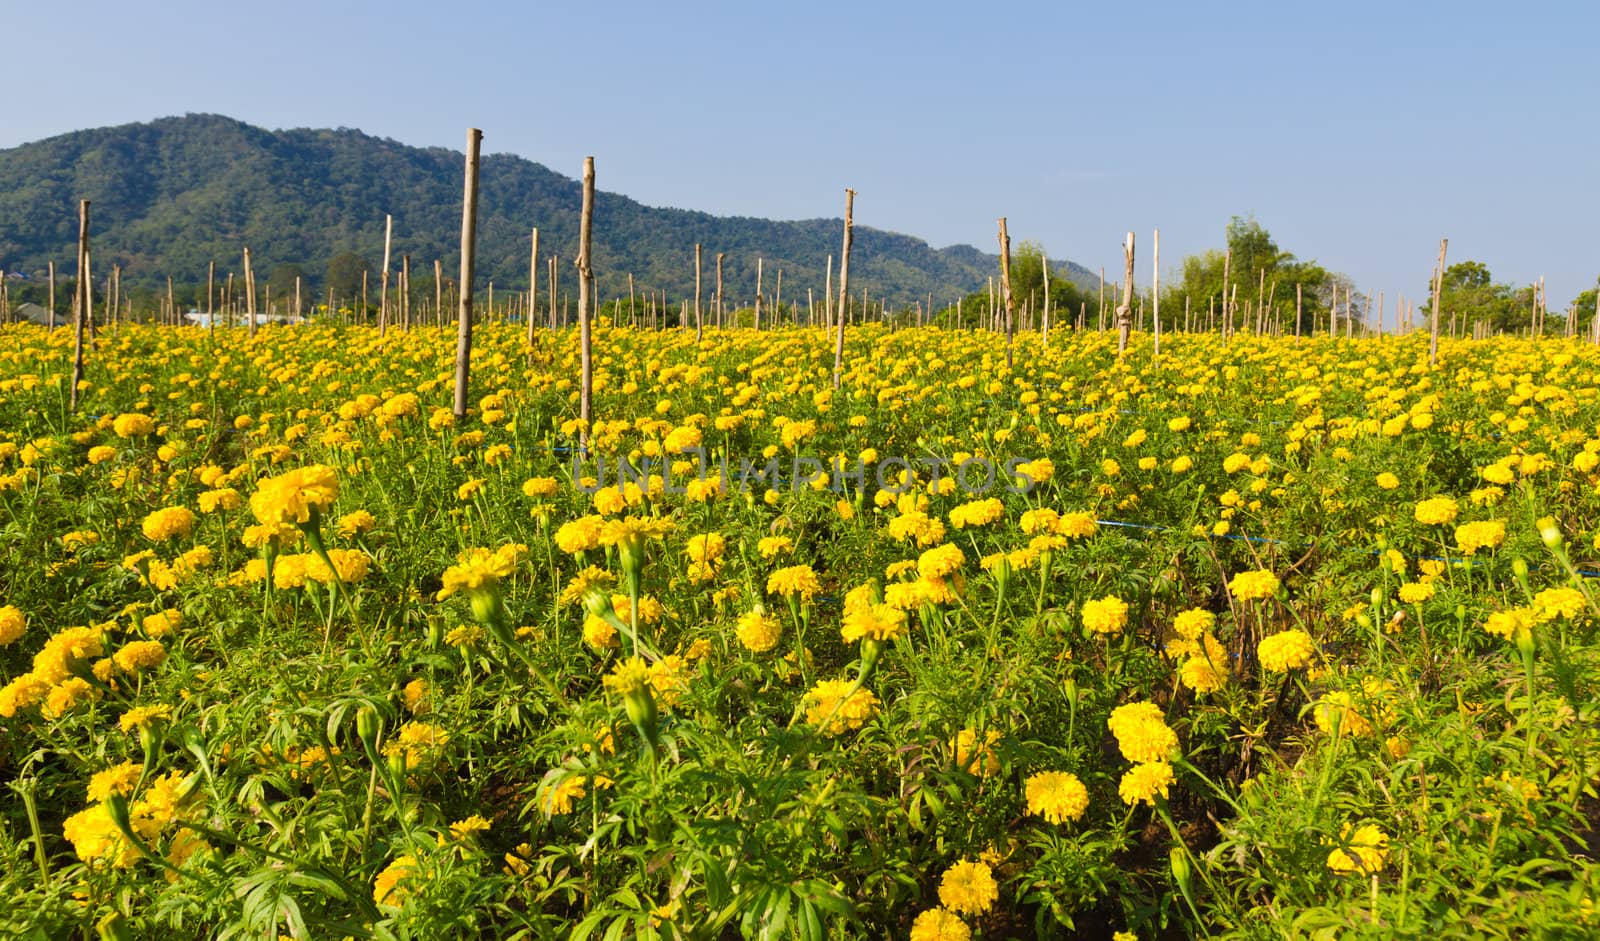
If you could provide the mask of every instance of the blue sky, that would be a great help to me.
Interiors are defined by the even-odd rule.
[[[1229,216],[1253,212],[1284,248],[1348,274],[1366,291],[1423,298],[1440,237],[1449,236],[1451,260],[1480,259],[1504,282],[1547,278],[1551,306],[1559,309],[1600,275],[1600,65],[1600,3],[1105,4],[663,3],[309,3],[287,0],[264,6],[179,2],[151,5],[88,1],[68,15],[45,4],[5,3],[0,88],[7,89],[0,148],[76,129],[212,111],[271,128],[349,126],[411,144],[460,147],[468,125],[484,129],[484,152],[514,152],[576,177],[584,155],[595,154],[600,187],[652,204],[783,219],[840,215],[845,186],[855,187],[857,223],[993,250],[997,217],[1007,215],[1013,240],[1030,239],[1091,268],[1119,266],[1122,234],[1139,233],[1139,282],[1148,282],[1150,230],[1161,228],[1163,268],[1171,272],[1185,254],[1220,246]]]

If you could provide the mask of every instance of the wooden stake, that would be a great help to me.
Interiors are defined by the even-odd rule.
[[[1122,302],[1117,309],[1118,347],[1118,355],[1119,359],[1124,355],[1131,330],[1135,245],[1134,233],[1130,231],[1127,235],[1124,247],[1125,261],[1125,274],[1122,289]]]
[[[1440,309],[1442,302],[1442,289],[1447,249],[1447,239],[1441,239],[1438,263],[1434,280],[1430,316],[1430,334],[1429,357],[1430,366],[1437,363],[1440,317]]]
[[[1043,293],[1041,343],[1042,348],[1048,348],[1049,340],[1050,314],[1050,279],[1047,255],[1042,255]]]
[[[589,427],[592,415],[592,321],[594,314],[594,277],[592,267],[591,253],[595,182],[594,158],[588,155],[584,160],[582,180],[582,206],[580,222],[579,249],[576,265],[579,275],[579,290],[578,309],[580,332],[580,354],[581,380],[580,395],[581,443],[586,449],[589,438]]]
[[[255,301],[254,281],[249,250],[246,246],[243,252],[243,263],[248,323],[248,335],[253,338],[256,332],[257,324]]]
[[[1158,361],[1160,355],[1161,323],[1159,311],[1159,229],[1155,229],[1153,234],[1152,249],[1152,299],[1154,359]]]
[[[469,128],[467,134],[464,174],[464,193],[460,248],[461,252],[458,315],[458,336],[453,407],[453,413],[458,423],[465,420],[467,410],[472,330],[471,324],[473,284],[475,273],[475,242],[478,196],[479,154],[482,136],[481,129]]]
[[[840,387],[844,341],[844,334],[848,297],[848,270],[853,237],[853,200],[855,193],[854,189],[846,188],[846,207],[844,223],[843,244],[840,262],[839,317],[836,333],[834,366],[831,386],[836,390]]]
[[[701,341],[703,330],[702,301],[702,247],[701,243],[695,243],[695,281],[694,312],[697,344]]]
[[[90,307],[89,293],[91,289],[88,276],[90,200],[80,200],[80,229],[78,249],[78,269],[77,300],[75,306],[75,327],[74,356],[71,380],[69,410],[75,413],[78,400],[79,388],[83,378],[83,348],[86,314]]]
[[[533,227],[531,233],[530,260],[530,286],[526,313],[527,323],[526,335],[527,341],[531,346],[534,338],[534,332],[537,296],[537,284],[539,264],[538,247],[539,232],[537,227]]]
[[[380,292],[379,335],[384,336],[388,325],[388,311],[387,298],[390,274],[392,230],[392,215],[386,214],[385,235]]]
[[[53,260],[48,262],[49,292],[49,306],[47,322],[48,328],[52,330],[55,326],[56,304],[56,277],[55,264]]]
[[[1006,363],[1008,372],[1013,366],[1013,346],[1015,311],[1015,304],[1010,281],[1010,244],[1006,218],[1001,216],[998,225],[998,239],[1000,248],[1001,292],[1004,306],[1006,338]]]

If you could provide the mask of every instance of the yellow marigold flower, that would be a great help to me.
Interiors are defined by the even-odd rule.
[[[125,413],[117,416],[113,423],[112,428],[117,436],[127,439],[151,435],[156,432],[155,422],[150,417],[140,413]]]
[[[366,510],[362,509],[354,511],[339,518],[337,526],[338,533],[342,536],[349,537],[369,532],[377,526],[377,520],[374,515]]]
[[[925,578],[943,578],[956,572],[965,564],[965,558],[961,548],[951,542],[925,551],[919,556],[917,566],[920,575]]]
[[[604,590],[615,584],[615,576],[606,570],[595,566],[589,566],[573,577],[562,590],[559,600],[562,604],[581,603],[591,589]]]
[[[534,477],[523,482],[522,493],[531,498],[547,498],[555,495],[559,490],[559,483],[555,477]]]
[[[108,807],[104,802],[95,804],[64,820],[63,834],[72,845],[78,858],[91,867],[105,865],[121,869],[129,868],[141,857],[141,853],[127,840],[111,815]],[[144,815],[130,815],[130,822],[135,833],[145,840],[154,839],[159,832],[159,824]]]
[[[1491,613],[1485,622],[1484,629],[1488,632],[1509,640],[1526,631],[1530,630],[1539,620],[1535,611],[1530,608],[1515,608]]]
[[[948,519],[952,527],[959,529],[970,526],[982,526],[996,521],[1004,515],[1004,503],[997,498],[986,498],[959,505],[949,512]]]
[[[817,683],[803,698],[808,723],[819,727],[824,735],[836,736],[847,730],[859,729],[875,714],[879,701],[871,691],[864,689],[851,690],[855,684],[848,680],[824,680]]]
[[[1359,692],[1354,694],[1350,691],[1341,689],[1325,693],[1318,701],[1313,710],[1313,718],[1323,733],[1332,734],[1336,731],[1354,737],[1364,737],[1374,733],[1376,727],[1387,726],[1394,719],[1393,708],[1386,700],[1392,690],[1387,682],[1372,678],[1367,678],[1361,681]]]
[[[74,675],[51,688],[45,699],[43,714],[48,718],[60,717],[78,706],[98,699],[99,691],[85,680]]]
[[[841,629],[842,639],[847,643],[854,643],[864,638],[887,642],[897,639],[907,632],[908,619],[905,611],[886,604],[868,604],[855,607],[845,612]]]
[[[1229,590],[1237,600],[1246,602],[1274,597],[1280,586],[1278,576],[1269,571],[1256,570],[1237,574],[1229,581]]]
[[[1029,813],[1041,816],[1050,824],[1059,824],[1080,819],[1086,811],[1088,804],[1088,796],[1086,788],[1076,776],[1068,772],[1056,771],[1045,771],[1030,776],[1025,783],[1025,793]]]
[[[1495,549],[1503,543],[1506,535],[1506,524],[1498,519],[1465,523],[1455,528],[1455,541],[1463,554],[1470,555],[1483,548]]]
[[[1215,637],[1209,633],[1204,635],[1193,653],[1187,657],[1179,671],[1179,680],[1187,687],[1199,693],[1214,692],[1226,686],[1230,673],[1227,651]]]
[[[0,608],[0,646],[6,646],[14,643],[22,637],[26,628],[26,618],[20,609],[10,604]]]
[[[1192,422],[1190,416],[1179,416],[1168,420],[1167,424],[1168,430],[1176,433],[1188,430],[1191,426]]]
[[[809,601],[821,592],[821,585],[815,572],[809,565],[798,565],[775,570],[768,578],[766,587],[767,593],[788,597],[798,596],[803,601]]]
[[[1552,621],[1559,617],[1571,620],[1576,619],[1587,610],[1587,602],[1582,592],[1570,587],[1557,587],[1542,590],[1533,596],[1531,605],[1535,618],[1540,622]]]
[[[1047,508],[1025,510],[1019,521],[1019,527],[1024,534],[1053,533],[1056,529],[1060,520],[1060,515],[1057,511]]]
[[[1169,789],[1175,779],[1172,766],[1164,760],[1134,764],[1122,777],[1118,787],[1119,796],[1125,804],[1133,805],[1141,802],[1153,805],[1158,796],[1164,799],[1169,796]]]
[[[422,875],[420,867],[415,857],[407,853],[396,857],[376,878],[373,893],[374,902],[381,906],[398,906],[402,904],[409,893],[403,884]]]
[[[726,543],[725,537],[719,533],[713,532],[690,537],[685,550],[686,555],[691,561],[700,562],[707,562],[721,558],[725,551]]]
[[[74,666],[83,662],[103,655],[104,651],[101,630],[89,627],[72,627],[59,632],[48,639],[42,649],[34,655],[32,674],[48,684],[58,684],[72,674]]]
[[[201,493],[198,498],[198,505],[202,513],[210,514],[223,510],[233,510],[242,505],[242,498],[236,489],[230,488],[219,488]]]
[[[477,625],[460,625],[449,631],[444,638],[446,644],[459,649],[475,647],[480,643],[485,635],[484,629]]]
[[[458,840],[464,840],[476,833],[488,831],[491,827],[490,821],[480,815],[473,814],[462,820],[451,823],[449,829],[451,836]]]
[[[747,649],[754,653],[763,653],[775,647],[781,637],[782,627],[777,618],[766,612],[764,608],[758,605],[738,619],[736,627],[736,635],[740,643]]]
[[[586,614],[582,627],[582,636],[585,643],[597,650],[616,649],[619,645],[618,635],[615,628],[603,618],[590,614]]]
[[[1182,638],[1189,641],[1198,641],[1201,636],[1211,631],[1215,623],[1215,614],[1202,609],[1188,609],[1178,614],[1174,620],[1174,631]]]
[[[112,658],[117,667],[124,672],[132,673],[157,667],[164,663],[168,653],[160,642],[152,640],[130,642],[117,651]]]
[[[1126,760],[1137,763],[1165,761],[1178,744],[1176,733],[1166,725],[1159,707],[1147,702],[1124,704],[1113,711],[1107,723],[1118,743],[1119,750]]]
[[[1062,514],[1055,528],[1054,534],[1068,538],[1085,538],[1092,535],[1096,532],[1098,524],[1093,514],[1079,511]]]
[[[1401,585],[1398,592],[1400,600],[1404,603],[1411,604],[1421,603],[1432,599],[1435,594],[1435,586],[1430,583],[1419,583],[1409,582]]]
[[[951,743],[956,766],[969,773],[979,776],[987,776],[998,772],[1001,767],[1000,757],[993,747],[1000,739],[1000,732],[991,729],[986,731],[984,744],[978,745],[976,728],[968,727],[959,731]]]
[[[103,445],[99,445],[90,448],[87,453],[86,458],[89,464],[96,465],[112,459],[116,456],[117,452],[115,448]]]
[[[1398,477],[1394,474],[1390,472],[1381,472],[1376,477],[1376,483],[1379,488],[1386,490],[1391,490],[1397,488],[1400,482]]]
[[[426,715],[430,710],[431,689],[426,679],[418,677],[411,680],[402,688],[402,696],[405,708],[411,715]]]
[[[510,543],[492,550],[479,547],[468,548],[458,556],[458,563],[446,569],[442,577],[443,586],[437,593],[438,600],[444,600],[460,591],[476,591],[491,587],[501,580],[509,577],[526,554],[528,548],[522,544]]]
[[[1087,600],[1082,604],[1081,615],[1084,627],[1097,634],[1118,634],[1126,627],[1128,619],[1128,604],[1114,594],[1103,598]]]
[[[1227,457],[1223,463],[1224,472],[1228,474],[1233,474],[1248,467],[1251,463],[1251,459],[1247,454],[1236,452]]]
[[[583,776],[574,774],[561,779],[541,792],[538,801],[541,811],[547,816],[563,815],[571,812],[576,801],[586,797],[586,781]]]
[[[1458,505],[1454,499],[1441,496],[1422,501],[1417,504],[1414,511],[1414,517],[1418,522],[1429,525],[1441,525],[1448,524],[1454,521],[1458,513]]]
[[[1193,459],[1187,455],[1181,455],[1173,459],[1170,465],[1170,470],[1174,473],[1179,474],[1186,473],[1193,468]]]
[[[154,724],[170,721],[172,713],[172,707],[167,704],[157,704],[159,705],[134,707],[123,714],[119,721],[119,727],[124,732],[131,732],[149,727]]]
[[[764,559],[772,559],[782,552],[793,550],[793,540],[786,536],[769,536],[759,540],[757,544],[757,550]]]
[[[631,657],[620,662],[603,678],[603,684],[607,690],[622,696],[630,696],[651,688],[651,673],[649,664],[640,657]]]
[[[1273,672],[1280,672],[1303,667],[1308,663],[1314,651],[1312,640],[1307,632],[1297,629],[1290,629],[1267,636],[1259,642],[1257,650],[1258,658],[1264,669]]]
[[[87,790],[88,800],[92,802],[104,801],[114,794],[130,797],[142,774],[143,768],[140,762],[127,761],[96,773],[91,777]]]
[[[1331,851],[1327,859],[1327,867],[1335,873],[1352,873],[1373,874],[1382,871],[1385,865],[1389,837],[1374,825],[1366,824],[1352,830],[1348,824],[1342,828],[1337,848]]]
[[[338,497],[339,483],[335,469],[322,465],[311,465],[262,481],[250,500],[251,511],[260,523],[267,526],[304,524],[310,522],[312,511],[326,511]]]
[[[943,908],[935,908],[920,913],[913,922],[909,937],[911,941],[971,941],[971,930],[958,915]]]
[[[196,515],[186,507],[174,506],[156,510],[144,518],[142,528],[144,535],[152,541],[161,541],[189,536],[193,531],[196,521]]]
[[[32,672],[21,675],[0,688],[0,718],[13,718],[17,712],[42,703],[52,688],[53,684]]]
[[[963,860],[951,866],[942,876],[939,887],[939,897],[943,906],[956,913],[976,916],[986,913],[999,898],[999,888],[993,877],[991,868],[984,862]]]

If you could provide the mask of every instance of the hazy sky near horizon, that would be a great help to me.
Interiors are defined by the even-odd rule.
[[[0,1],[0,87],[8,90],[0,125],[0,149],[78,129],[194,112],[222,113],[263,127],[352,127],[410,144],[461,148],[467,126],[484,129],[484,153],[513,152],[577,177],[584,155],[595,155],[599,186],[651,205],[785,219],[841,216],[844,187],[854,187],[857,223],[994,251],[997,217],[1007,215],[1013,241],[1037,239],[1055,256],[1120,272],[1123,233],[1138,233],[1138,283],[1151,278],[1150,232],[1161,228],[1163,272],[1174,273],[1183,255],[1221,246],[1229,217],[1253,213],[1285,249],[1352,276],[1362,291],[1385,291],[1391,324],[1396,292],[1422,300],[1441,236],[1450,237],[1450,260],[1479,259],[1503,282],[1546,277],[1551,307],[1560,309],[1600,276],[1600,67],[1595,64],[1600,3],[1282,3],[873,3],[429,3],[401,0],[378,5],[286,0],[260,7],[175,0],[153,6],[88,0],[64,9]]]

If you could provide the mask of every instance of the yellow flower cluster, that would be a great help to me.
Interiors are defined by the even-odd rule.
[[[327,510],[339,496],[339,483],[337,474],[333,468],[322,465],[311,465],[262,481],[250,500],[251,511],[259,522],[264,526],[308,524],[313,513]]]
[[[824,680],[819,682],[802,698],[808,723],[819,728],[824,735],[836,736],[848,730],[860,729],[876,712],[880,701],[870,690],[859,688],[850,680]]]
[[[442,575],[442,586],[437,593],[438,600],[444,600],[461,591],[477,591],[492,587],[501,580],[510,577],[518,564],[526,556],[527,546],[510,542],[493,550],[480,547],[469,548],[459,555],[457,564],[448,567]]]

